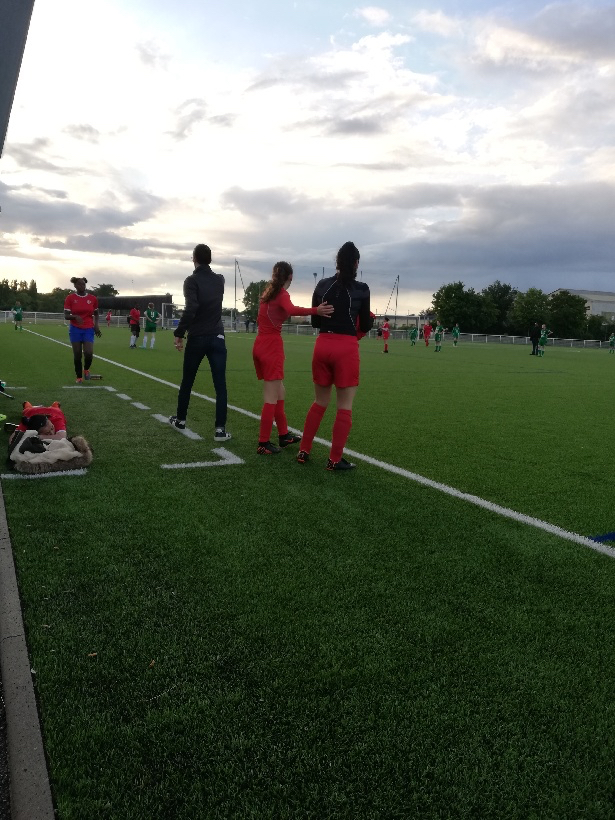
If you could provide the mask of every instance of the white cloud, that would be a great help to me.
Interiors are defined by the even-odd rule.
[[[360,18],[373,27],[384,27],[392,20],[390,13],[386,10],[380,7],[372,6],[356,8],[353,15]]]
[[[460,35],[463,31],[463,27],[460,20],[449,16],[440,11],[433,12],[425,10],[422,10],[412,17],[413,24],[419,29],[426,32],[437,34],[443,37],[451,37]]]

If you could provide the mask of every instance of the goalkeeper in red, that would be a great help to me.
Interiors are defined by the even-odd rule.
[[[333,311],[333,307],[324,302],[312,308],[304,308],[293,305],[287,292],[293,277],[293,269],[289,263],[282,261],[273,265],[272,278],[261,297],[257,322],[258,326],[258,333],[253,346],[253,357],[257,378],[264,381],[264,400],[261,416],[257,453],[261,455],[270,455],[279,453],[281,449],[300,441],[300,437],[289,432],[284,406],[285,398],[285,389],[283,384],[285,355],[281,332],[284,321],[290,316],[299,316],[316,315],[327,318]],[[273,444],[270,439],[274,420],[277,426],[279,447]]]

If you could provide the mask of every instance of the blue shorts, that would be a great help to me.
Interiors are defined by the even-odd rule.
[[[82,329],[71,324],[69,327],[69,338],[71,343],[89,342],[94,343],[94,328],[90,328]]]

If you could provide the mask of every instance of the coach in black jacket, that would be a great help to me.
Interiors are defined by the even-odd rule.
[[[183,289],[186,307],[174,333],[176,350],[182,351],[184,334],[188,331],[188,339],[184,355],[183,374],[178,396],[177,413],[168,420],[179,429],[185,429],[190,395],[200,365],[204,357],[208,358],[216,396],[215,441],[226,441],[232,437],[225,429],[227,414],[226,362],[227,356],[222,318],[222,303],[224,292],[224,277],[212,271],[210,265],[212,257],[210,247],[199,243],[193,252],[194,273],[185,279]]]
[[[538,323],[535,323],[532,329],[530,330],[529,337],[532,343],[532,353],[529,355],[537,355],[538,351],[538,343],[540,338],[541,332]]]

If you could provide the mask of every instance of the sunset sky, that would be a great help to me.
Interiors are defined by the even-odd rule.
[[[298,305],[309,301],[316,273],[333,274],[336,249],[350,239],[361,249],[362,278],[371,285],[373,306],[383,311],[399,275],[398,314],[421,311],[441,285],[458,280],[479,291],[497,279],[518,288],[615,290],[615,3],[598,0],[542,4],[539,0],[496,3],[448,0],[435,4],[396,0],[380,6],[360,6],[340,0],[252,1],[207,4],[199,0],[36,0],[0,169],[0,278],[36,279],[40,292],[68,286],[71,275],[86,275],[90,284],[113,283],[122,294],[171,292],[180,303],[183,278],[191,272],[191,250],[198,241],[211,245],[214,269],[227,277],[225,306],[234,306],[234,260],[238,259],[244,284],[269,276],[273,263],[284,258],[296,268],[291,295]],[[243,292],[238,279],[238,308]]]

